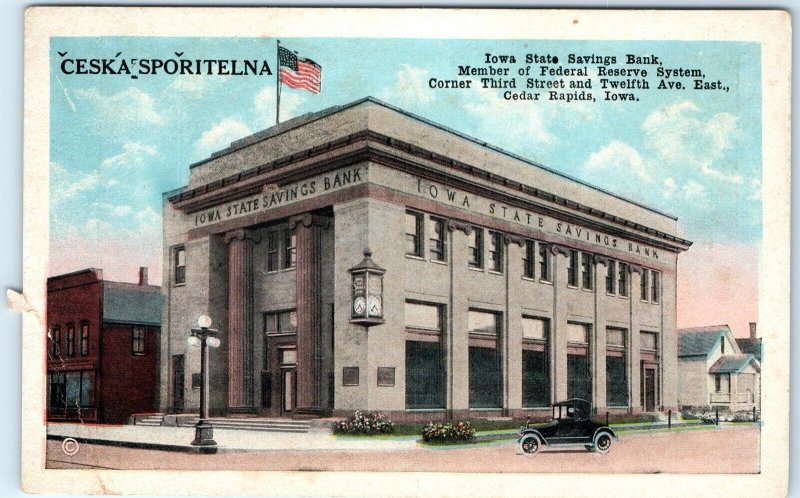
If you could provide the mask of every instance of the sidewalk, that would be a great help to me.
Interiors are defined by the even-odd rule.
[[[214,429],[214,439],[218,445],[218,452],[267,451],[299,451],[364,450],[384,451],[389,450],[412,450],[417,447],[416,436],[399,436],[395,438],[336,438],[327,430],[313,428],[306,433],[292,433]],[[194,438],[195,430],[191,427],[181,427],[135,426],[131,425],[115,426],[61,423],[48,423],[47,428],[47,439],[62,440],[70,437],[81,443],[131,447],[135,448],[191,452],[198,449],[190,444]]]

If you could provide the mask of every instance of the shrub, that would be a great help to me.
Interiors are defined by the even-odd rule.
[[[475,434],[475,430],[469,422],[460,421],[453,424],[429,423],[422,431],[423,442],[444,443],[459,441],[465,441],[472,440]]]
[[[357,410],[352,417],[334,422],[332,424],[332,430],[334,434],[362,434],[366,435],[383,434],[389,434],[394,432],[394,423],[386,419],[379,413],[363,413]]]

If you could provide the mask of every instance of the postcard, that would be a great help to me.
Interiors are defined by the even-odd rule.
[[[13,300],[23,315],[23,488],[32,493],[211,495],[551,496],[684,495],[687,488],[712,496],[785,495],[788,487],[790,17],[779,11],[646,11],[413,9],[33,7],[26,14],[25,63],[24,288]]]

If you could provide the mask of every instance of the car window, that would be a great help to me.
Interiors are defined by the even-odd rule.
[[[568,407],[567,410],[567,417],[570,418],[574,418],[575,416],[575,408],[573,407]]]

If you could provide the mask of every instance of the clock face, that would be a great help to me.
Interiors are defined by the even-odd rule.
[[[353,303],[353,310],[354,314],[358,315],[362,315],[366,309],[367,305],[366,301],[364,297],[357,297]]]
[[[369,316],[381,316],[382,312],[382,306],[381,299],[377,296],[370,296],[368,302]]]

